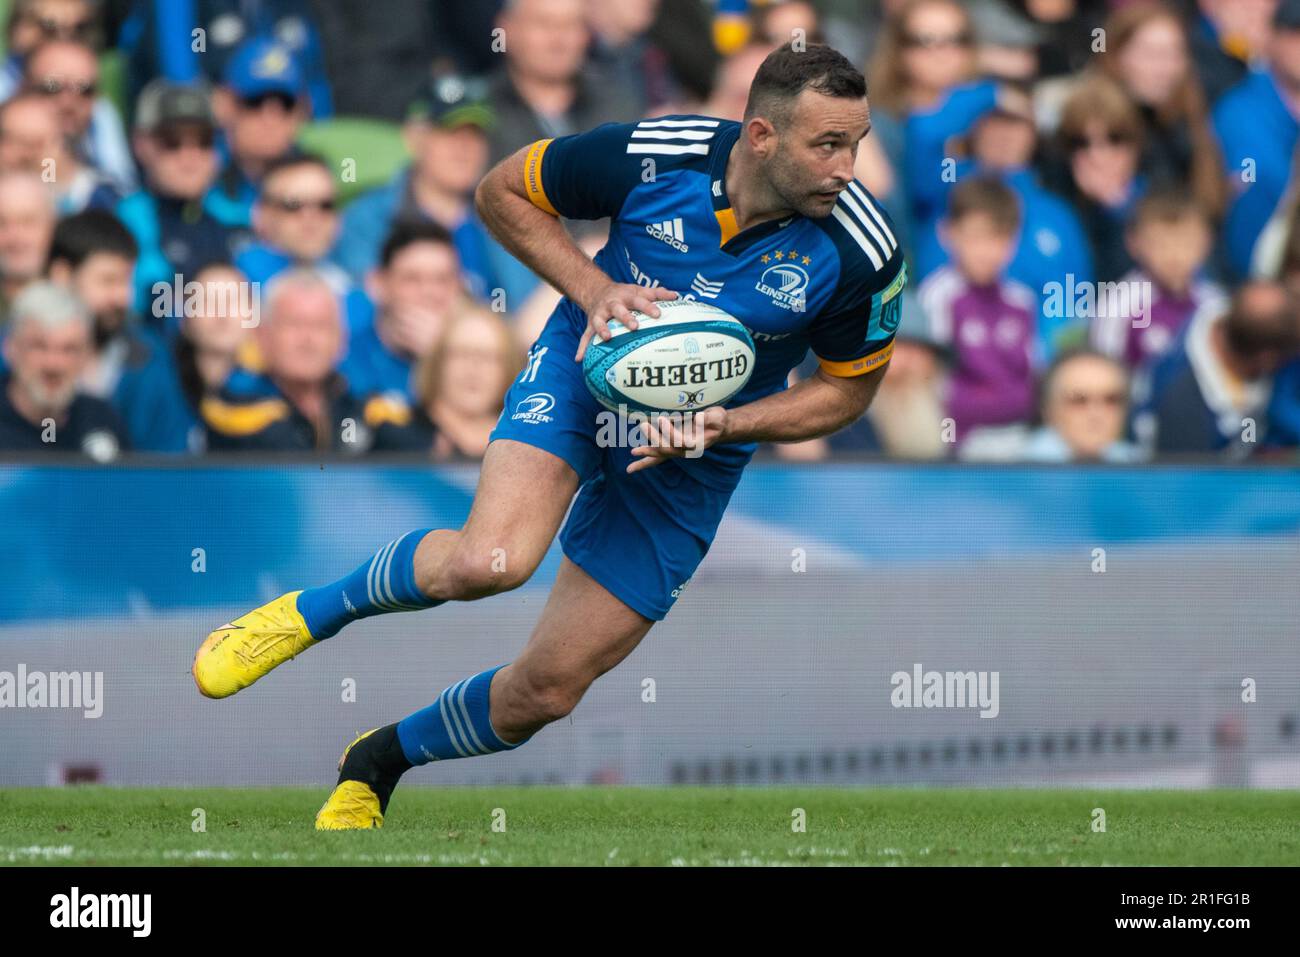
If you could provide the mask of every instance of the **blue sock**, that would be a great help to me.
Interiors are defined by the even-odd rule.
[[[345,577],[328,585],[303,591],[297,598],[297,607],[314,639],[320,640],[331,637],[353,620],[392,612],[419,610],[442,604],[443,600],[430,599],[421,592],[415,582],[414,555],[420,542],[432,529],[422,529],[407,533],[382,548],[369,560]]]
[[[397,736],[405,757],[413,765],[422,765],[433,761],[475,756],[514,749],[527,741],[509,744],[501,740],[492,727],[489,717],[489,691],[492,677],[503,665],[463,680],[445,689],[435,703],[406,717],[397,724]]]

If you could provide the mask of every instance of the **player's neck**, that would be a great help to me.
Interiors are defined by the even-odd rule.
[[[727,194],[739,231],[743,231],[765,221],[787,217],[795,214],[771,188],[759,169],[756,159],[744,146],[743,138],[734,144],[728,159],[725,177]]]

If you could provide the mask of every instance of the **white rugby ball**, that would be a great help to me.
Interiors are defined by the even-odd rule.
[[[696,301],[679,299],[656,303],[661,314],[655,318],[636,311],[637,329],[631,330],[615,319],[608,324],[612,335],[607,341],[594,337],[583,359],[584,376],[589,390],[607,410],[650,414],[662,412],[691,412],[727,402],[746,385],[754,369],[755,345],[743,324],[722,309]]]

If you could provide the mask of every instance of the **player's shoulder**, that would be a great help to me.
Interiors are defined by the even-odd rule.
[[[888,271],[891,261],[900,257],[900,248],[893,222],[884,208],[863,184],[855,179],[840,194],[830,215],[815,221],[833,242],[840,256],[842,271],[873,272]]]
[[[697,114],[668,114],[620,124],[607,124],[607,135],[617,143],[623,155],[641,161],[647,158],[653,159],[656,165],[705,167],[720,146],[733,140],[740,124],[734,121]]]

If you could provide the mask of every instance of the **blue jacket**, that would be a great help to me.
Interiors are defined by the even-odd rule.
[[[340,239],[331,257],[351,274],[355,282],[363,284],[365,274],[377,265],[381,248],[395,221],[402,215],[421,216],[410,197],[409,170],[404,170],[387,184],[365,193],[349,204],[343,212]],[[518,307],[537,286],[538,280],[530,270],[511,256],[488,232],[472,210],[451,232],[469,290],[477,299],[489,301],[495,289],[503,289],[509,310]]]
[[[1023,220],[1020,238],[1013,258],[1007,270],[1007,276],[1042,294],[1048,283],[1067,284],[1067,275],[1073,274],[1075,283],[1093,282],[1094,270],[1088,239],[1076,214],[1068,202],[1043,186],[1031,169],[1000,173],[1000,178],[1019,196]],[[915,263],[918,277],[922,278],[950,260],[938,237],[938,219],[933,219],[922,227],[916,236]],[[1039,309],[1039,337],[1048,355],[1052,354],[1055,338],[1071,320],[1045,316]],[[958,163],[955,171],[957,182],[981,171],[972,160]],[[953,184],[932,193],[941,210],[946,208],[947,194]]]
[[[1272,73],[1262,71],[1253,73],[1223,96],[1213,111],[1213,124],[1223,153],[1225,168],[1237,191],[1230,201],[1224,225],[1224,238],[1230,264],[1239,276],[1247,276],[1255,243],[1286,192],[1293,166],[1292,158],[1300,135],[1300,124],[1281,99]],[[1242,178],[1248,170],[1251,175],[1249,180]]]

